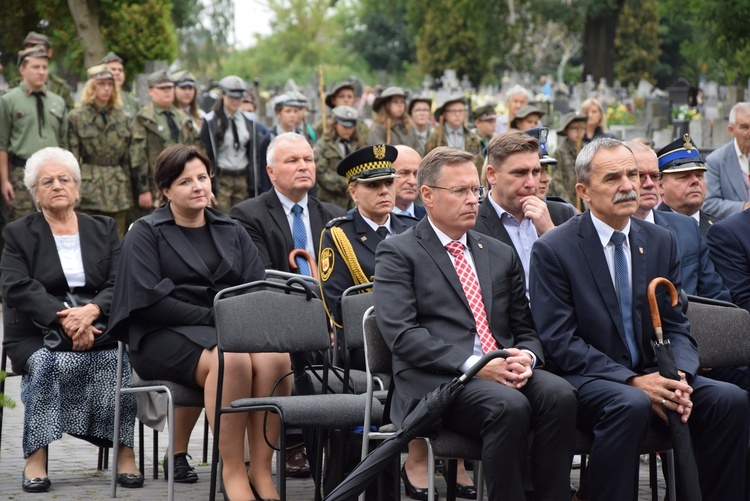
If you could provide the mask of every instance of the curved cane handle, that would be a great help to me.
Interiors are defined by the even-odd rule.
[[[678,303],[678,295],[674,286],[667,278],[661,277],[657,277],[650,282],[648,287],[647,294],[653,326],[655,330],[658,339],[663,340],[662,328],[660,314],[656,300],[656,288],[660,285],[664,285],[668,289],[672,302],[672,306],[676,306]]]
[[[310,270],[311,276],[316,279],[318,278],[318,274],[317,265],[313,257],[306,250],[302,249],[294,249],[290,251],[288,258],[290,269],[297,269],[296,257],[300,256],[305,259],[308,263]]]

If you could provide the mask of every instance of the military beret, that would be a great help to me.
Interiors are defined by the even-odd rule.
[[[325,98],[325,103],[328,107],[333,109],[334,105],[333,100],[338,92],[343,89],[350,89],[354,92],[354,87],[353,83],[348,81],[340,82],[334,84]]]
[[[434,113],[435,119],[439,121],[443,113],[445,108],[450,104],[457,103],[461,103],[466,104],[466,97],[463,95],[454,95],[448,97],[436,108]]]
[[[419,102],[424,102],[428,104],[431,109],[432,103],[432,99],[426,96],[414,95],[416,96],[411,97],[408,104],[407,113],[411,115],[414,105]]]
[[[522,132],[535,138],[539,143],[539,147],[540,163],[543,165],[557,165],[558,161],[549,155],[547,149],[547,141],[549,130],[547,127],[536,127]]]
[[[392,166],[398,155],[398,151],[394,146],[383,144],[378,145],[367,146],[351,153],[338,163],[336,171],[340,175],[346,177],[347,182],[357,181],[361,183],[396,178],[395,170]]]
[[[191,72],[185,70],[174,73],[170,76],[177,87],[195,87],[195,78]]]
[[[565,130],[571,123],[576,122],[587,122],[587,115],[579,114],[573,111],[568,113],[563,116],[560,126],[556,131],[558,135],[567,135]]]
[[[124,62],[123,59],[113,52],[111,51],[105,55],[100,62],[100,63],[104,64],[112,62],[118,62],[122,64]]]
[[[689,134],[685,133],[682,139],[677,140],[662,148],[657,154],[660,173],[671,173],[695,170],[700,170],[704,171],[708,170],[705,165],[696,146],[692,144]]]
[[[243,79],[235,75],[230,75],[222,78],[219,82],[219,87],[225,95],[234,98],[241,99],[243,96],[246,89],[246,85]]]
[[[158,70],[148,75],[147,80],[149,87],[164,88],[171,87],[175,86],[173,82],[166,70]]]
[[[113,74],[109,68],[106,64],[100,64],[91,67],[87,69],[87,75],[89,79],[103,80],[104,79],[112,79],[114,78]]]
[[[26,58],[32,57],[41,58],[49,58],[48,50],[45,46],[41,45],[37,45],[22,50],[18,52],[18,58],[17,63],[19,67],[22,64]]]
[[[375,99],[372,106],[373,111],[378,112],[383,105],[393,97],[397,97],[398,96],[406,98],[407,96],[406,92],[402,88],[398,87],[388,87],[377,97]]]
[[[332,113],[334,120],[340,124],[345,127],[355,127],[357,122],[358,116],[358,112],[353,108],[349,106],[340,106],[333,108]]]
[[[274,98],[274,110],[277,111],[284,106],[290,106],[300,108],[303,106],[294,96],[285,93],[279,95]]]
[[[47,48],[51,47],[49,38],[45,35],[32,31],[28,33],[23,43],[24,46],[30,46],[43,45]]]
[[[484,120],[489,120],[496,119],[495,104],[487,104],[476,108],[472,112],[475,121]]]

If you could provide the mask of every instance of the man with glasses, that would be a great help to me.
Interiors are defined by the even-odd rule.
[[[447,146],[468,152],[476,156],[481,155],[482,147],[480,138],[466,127],[466,98],[462,95],[450,97],[435,110],[435,118],[440,123],[429,135],[425,147],[425,154],[440,146]]]
[[[423,159],[418,174],[418,188],[428,215],[412,229],[381,242],[377,249],[374,287],[377,323],[393,355],[393,390],[390,416],[397,427],[426,393],[466,371],[482,354],[501,348],[511,353],[509,358],[490,361],[462,390],[442,418],[445,428],[482,440],[482,454],[489,499],[526,499],[524,484],[526,457],[530,457],[535,499],[570,499],[569,475],[575,435],[576,396],[569,383],[541,369],[545,359],[530,315],[520,260],[506,245],[473,231],[481,189],[471,153],[439,146]],[[535,430],[531,447],[527,441],[530,429]]]

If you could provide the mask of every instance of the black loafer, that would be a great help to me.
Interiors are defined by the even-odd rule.
[[[174,455],[174,483],[194,483],[198,481],[198,475],[190,465],[187,460],[187,453],[179,453]],[[163,461],[164,476],[165,480],[168,480],[169,470],[167,457]]]
[[[124,488],[139,488],[143,487],[144,482],[144,478],[142,474],[122,473],[117,473],[117,482]]]
[[[25,474],[25,467],[22,473],[22,487],[23,491],[30,493],[40,493],[47,492],[51,486],[51,482],[48,477],[39,477],[31,479],[28,479]]]
[[[405,470],[405,464],[401,470],[401,477],[404,484],[405,491],[406,495],[415,500],[422,501],[428,501],[429,492],[429,488],[419,488],[412,485]],[[435,493],[435,500],[437,501],[439,499],[437,491]]]
[[[456,497],[458,498],[476,500],[477,498],[477,491],[475,485],[466,485],[456,482]],[[442,474],[444,478],[448,479],[448,474],[445,462],[441,469]]]

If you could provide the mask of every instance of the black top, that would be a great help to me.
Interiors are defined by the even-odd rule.
[[[215,272],[221,262],[221,257],[212,239],[208,225],[192,228],[177,225],[178,227],[206,265],[211,272]]]

